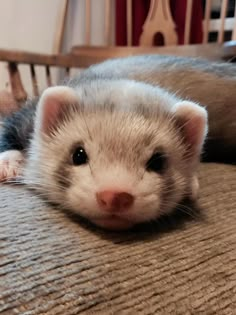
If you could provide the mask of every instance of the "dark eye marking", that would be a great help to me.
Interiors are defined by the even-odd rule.
[[[72,158],[73,164],[77,166],[82,165],[88,163],[88,156],[85,150],[82,146],[80,146],[76,148],[73,153]]]
[[[151,172],[161,173],[166,169],[167,163],[167,157],[164,153],[156,152],[158,153],[154,153],[148,161],[146,165],[147,172],[148,171],[153,171]]]

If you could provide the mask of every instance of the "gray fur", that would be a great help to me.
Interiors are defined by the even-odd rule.
[[[28,149],[33,132],[34,128],[34,123],[35,113],[38,101],[38,99],[36,98],[26,102],[22,109],[5,118],[2,123],[2,128],[0,136],[0,153],[8,150],[17,150],[24,151]]]

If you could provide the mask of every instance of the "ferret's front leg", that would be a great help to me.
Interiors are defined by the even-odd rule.
[[[0,155],[0,182],[15,179],[22,174],[22,168],[25,160],[24,156],[21,151],[15,150],[7,150],[9,151],[1,152]]]

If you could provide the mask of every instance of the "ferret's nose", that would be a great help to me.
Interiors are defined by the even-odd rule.
[[[124,211],[131,207],[134,201],[134,196],[129,193],[125,192],[109,191],[101,191],[96,194],[97,201],[101,209],[108,211]]]

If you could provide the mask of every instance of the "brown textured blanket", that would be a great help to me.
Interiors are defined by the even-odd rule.
[[[27,315],[40,314],[170,314],[236,314],[236,167],[228,165],[206,164],[200,168],[201,197],[199,201],[201,212],[190,212],[190,218],[176,215],[158,224],[124,233],[111,233],[88,227],[76,217],[44,205],[37,197],[26,191],[25,187],[0,186],[0,314],[23,314]]]

